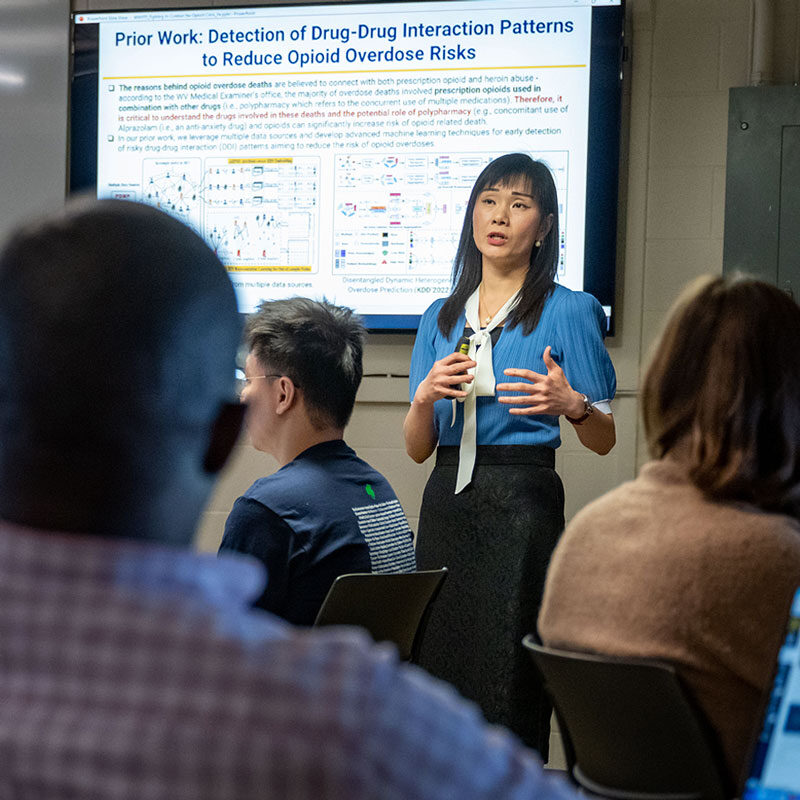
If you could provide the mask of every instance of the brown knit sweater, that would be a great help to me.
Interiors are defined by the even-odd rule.
[[[617,488],[584,508],[568,526],[550,564],[538,625],[542,640],[549,645],[614,655],[658,658],[676,663],[719,736],[733,781],[739,781],[758,719],[763,693],[770,683],[793,592],[800,583],[800,524],[790,517],[762,512],[750,506],[710,502],[688,481],[684,469],[669,458],[645,464],[638,478]]]

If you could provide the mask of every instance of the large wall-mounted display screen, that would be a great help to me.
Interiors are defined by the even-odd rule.
[[[451,1],[258,7],[73,14],[74,56],[71,105],[71,188],[95,187],[98,196],[134,199],[158,206],[188,223],[208,241],[231,273],[243,313],[253,310],[262,300],[298,294],[321,297],[356,308],[373,329],[413,329],[430,301],[449,292],[452,262],[469,192],[478,173],[492,158],[507,152],[526,152],[551,166],[559,192],[561,232],[560,283],[595,293],[610,315],[613,304],[620,107],[621,0],[459,0]]]

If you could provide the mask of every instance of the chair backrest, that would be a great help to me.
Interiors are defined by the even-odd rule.
[[[389,641],[397,644],[401,660],[415,662],[431,607],[447,575],[447,567],[442,569],[392,574],[347,574],[337,577],[330,589],[315,620],[315,626],[330,625],[353,625],[365,628],[376,641]]]
[[[553,649],[537,643],[534,637],[527,635],[523,643],[529,651],[551,697],[565,741],[565,753],[572,777],[579,786],[599,796],[624,800],[720,800],[734,795],[726,783],[726,774],[717,740],[699,709],[695,707],[672,666],[663,662],[641,659],[627,659]]]

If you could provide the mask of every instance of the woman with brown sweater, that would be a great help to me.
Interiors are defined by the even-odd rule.
[[[674,308],[644,380],[642,398],[645,431],[654,460],[644,466],[636,480],[623,485],[584,508],[568,526],[551,561],[538,625],[541,638],[549,645],[614,655],[658,658],[674,662],[718,734],[733,781],[737,784],[757,725],[762,695],[770,682],[793,592],[800,582],[800,307],[787,295],[773,286],[753,280],[716,278],[693,286]]]

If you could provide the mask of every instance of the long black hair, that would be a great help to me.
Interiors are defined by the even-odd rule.
[[[540,247],[532,248],[530,264],[522,285],[520,300],[510,314],[506,324],[510,327],[522,324],[524,334],[529,334],[537,325],[546,299],[554,287],[557,267],[559,242],[558,205],[555,183],[549,167],[521,152],[504,155],[490,162],[479,175],[472,189],[465,215],[452,273],[452,291],[438,314],[438,327],[445,336],[449,336],[468,299],[482,281],[482,256],[474,241],[473,230],[473,213],[478,196],[488,187],[509,185],[522,180],[538,206],[542,220],[552,214],[552,224]]]

